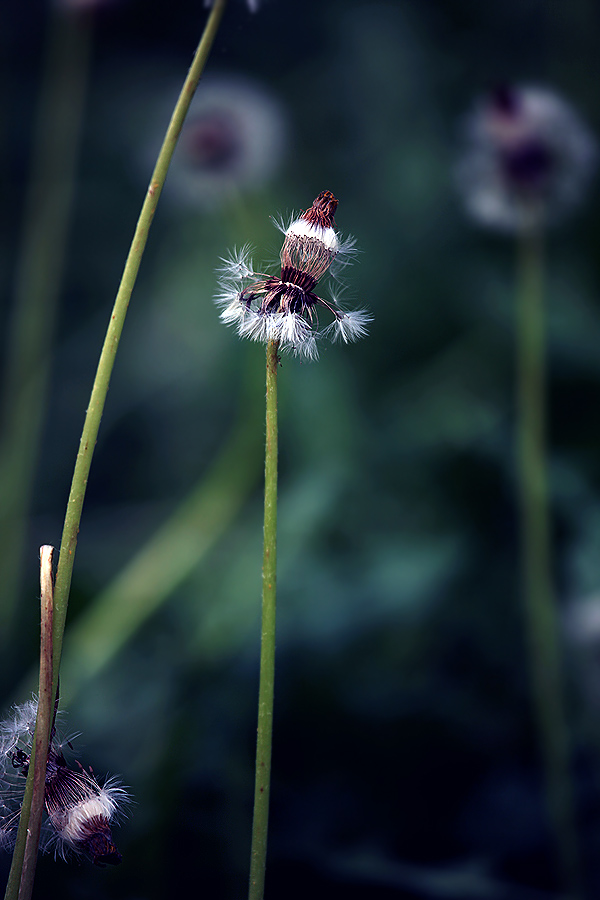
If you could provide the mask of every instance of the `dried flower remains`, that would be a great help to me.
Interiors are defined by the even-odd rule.
[[[355,252],[354,238],[341,240],[334,229],[334,215],[339,202],[330,191],[322,191],[308,209],[288,224],[276,223],[285,236],[280,255],[281,268],[278,276],[255,272],[250,256],[248,245],[224,259],[220,271],[220,291],[216,298],[224,322],[235,326],[240,336],[263,342],[278,341],[281,347],[307,359],[314,359],[318,356],[317,337],[326,336],[332,340],[353,341],[365,336],[372,317],[366,310],[345,311],[336,298],[324,299],[314,292],[318,283],[334,264],[344,265],[350,262]],[[318,309],[328,310],[334,320],[319,333]]]
[[[520,231],[551,224],[559,220],[579,202],[589,184],[596,156],[595,143],[590,133],[573,108],[562,98],[550,90],[529,86],[504,86],[479,101],[465,121],[462,156],[457,169],[457,179],[467,210],[481,224],[504,231]]]
[[[67,763],[63,750],[65,745],[71,748],[70,741],[60,742],[53,726],[46,772],[45,803],[48,819],[44,827],[41,846],[45,850],[52,849],[64,858],[71,852],[77,855],[85,855],[97,866],[115,865],[121,862],[121,855],[113,841],[111,826],[122,814],[123,807],[129,800],[128,792],[113,778],[101,784],[90,769],[86,770],[77,762],[79,769],[73,769]],[[11,849],[16,837],[25,783],[31,756],[37,712],[36,698],[13,708],[11,716],[0,723],[0,839],[2,848]]]

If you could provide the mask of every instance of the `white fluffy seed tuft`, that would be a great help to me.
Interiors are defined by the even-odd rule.
[[[301,239],[306,238],[321,241],[329,252],[337,253],[339,249],[339,241],[336,233],[332,227],[324,228],[318,225],[313,224],[301,218],[292,222],[286,230],[286,236],[294,236]]]

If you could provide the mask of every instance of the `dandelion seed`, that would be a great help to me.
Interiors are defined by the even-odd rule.
[[[366,310],[347,312],[340,307],[336,299],[325,300],[314,292],[319,280],[335,265],[342,266],[350,262],[356,252],[353,238],[341,240],[334,228],[334,217],[339,201],[328,191],[324,191],[316,198],[311,207],[286,225],[280,221],[275,223],[285,236],[280,254],[281,274],[272,276],[254,271],[248,246],[232,252],[219,269],[219,291],[214,300],[222,310],[221,318],[226,324],[235,326],[240,336],[263,342],[278,341],[282,348],[307,359],[317,359],[317,338],[323,334],[333,340],[340,339],[346,343],[364,337],[372,317]],[[333,322],[319,334],[318,327],[318,308],[326,309],[333,317]]]
[[[595,143],[587,128],[570,105],[547,88],[526,87],[502,87],[478,102],[466,120],[463,137],[463,154],[457,169],[457,179],[467,210],[480,224],[506,231],[520,231],[556,222],[580,201],[590,181],[596,156]]]
[[[61,743],[53,727],[46,771],[45,802],[48,820],[44,828],[43,849],[54,848],[57,854],[65,858],[70,851],[78,855],[87,855],[97,866],[114,865],[121,862],[121,855],[113,842],[111,825],[121,817],[123,808],[129,798],[127,791],[113,778],[101,784],[90,769],[86,771],[78,762],[79,771],[68,766],[63,750],[64,745],[71,746],[69,741]],[[13,708],[10,717],[0,723],[0,848],[10,849],[15,841],[25,783],[31,756],[37,711],[36,698]]]

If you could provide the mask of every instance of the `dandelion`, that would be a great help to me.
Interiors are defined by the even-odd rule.
[[[593,170],[596,153],[594,140],[575,110],[562,98],[548,89],[529,86],[501,87],[478,102],[465,122],[462,158],[457,168],[457,180],[468,212],[483,225],[503,231],[520,231],[555,223],[578,204],[588,186]]]
[[[535,87],[502,87],[478,103],[465,125],[465,152],[456,173],[467,209],[480,224],[515,234],[517,251],[516,334],[518,496],[521,520],[522,596],[530,641],[531,686],[539,733],[547,806],[565,890],[571,896],[580,896],[581,873],[569,755],[569,743],[552,561],[551,521],[548,494],[546,434],[546,373],[544,307],[544,230],[576,206],[590,181],[595,154],[594,141],[574,110],[552,91]]]
[[[278,420],[277,386],[280,349],[288,350],[304,358],[313,359],[317,357],[317,338],[323,334],[346,343],[365,336],[371,316],[366,310],[348,311],[342,309],[337,299],[324,299],[315,292],[319,281],[328,273],[350,262],[355,252],[354,239],[341,239],[335,229],[334,216],[339,202],[330,191],[322,191],[309,208],[286,224],[280,221],[275,223],[284,235],[278,274],[257,273],[250,258],[250,248],[246,246],[222,260],[216,304],[221,308],[221,319],[227,324],[235,326],[240,336],[266,343],[266,414],[261,643],[254,800],[250,873],[249,900],[263,900],[266,864],[271,773],[274,686],[277,573],[277,536]],[[319,333],[318,313],[324,309],[332,318],[330,324]]]
[[[269,89],[256,80],[234,74],[222,74],[207,77],[193,99],[175,151],[165,190],[171,201],[189,208],[213,209],[244,192],[258,192],[272,179],[282,164],[288,144],[288,121],[283,106]],[[171,92],[163,83],[156,85],[156,72],[149,72],[137,89],[134,97],[127,97],[128,108],[135,104],[142,111],[125,119],[125,126],[129,131],[128,144],[140,148],[132,154],[138,168],[146,172],[155,156],[156,144],[172,105]],[[139,133],[147,133],[147,139],[140,144]]]
[[[317,338],[323,335],[347,343],[365,337],[371,316],[366,310],[347,311],[341,308],[336,298],[326,300],[314,293],[318,283],[334,264],[339,267],[348,263],[356,252],[354,238],[340,239],[334,228],[334,215],[339,202],[330,191],[322,191],[310,207],[287,225],[276,223],[285,236],[280,255],[281,268],[279,276],[255,272],[250,255],[250,248],[246,246],[222,260],[219,285],[220,290],[215,299],[224,322],[235,326],[240,336],[263,342],[276,341],[281,348],[308,359],[318,357]],[[318,308],[326,310],[334,319],[322,332],[318,331]]]
[[[111,826],[122,814],[122,809],[128,800],[128,792],[113,778],[101,784],[90,769],[86,771],[80,763],[78,771],[68,766],[64,753],[64,746],[72,747],[70,741],[61,742],[53,727],[47,763],[45,791],[45,805],[48,816],[43,845],[44,849],[55,848],[56,853],[64,858],[71,852],[88,856],[97,866],[115,865],[121,862],[121,856],[112,839]],[[23,791],[31,757],[37,712],[37,699],[33,699],[12,709],[11,716],[0,723],[0,800],[0,847],[7,849],[12,847],[16,835]]]
[[[317,340],[321,335],[348,343],[366,335],[371,316],[366,310],[345,311],[336,298],[323,299],[316,291],[319,281],[327,274],[349,263],[355,254],[354,238],[341,239],[336,231],[334,217],[339,203],[330,191],[322,191],[310,207],[288,223],[274,222],[284,235],[278,275],[256,272],[247,246],[235,251],[222,261],[216,304],[221,308],[221,320],[236,328],[239,335],[266,344],[265,441],[265,477],[262,584],[262,612],[254,793],[249,900],[263,900],[268,838],[275,671],[275,629],[277,586],[277,458],[278,436],[277,407],[277,379],[280,350],[288,350],[309,360],[317,357]],[[323,309],[333,320],[320,332],[318,315]]]

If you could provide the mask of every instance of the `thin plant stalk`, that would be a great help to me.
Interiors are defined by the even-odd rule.
[[[50,739],[54,715],[54,707],[52,687],[53,665],[53,577],[52,567],[54,548],[45,544],[40,549],[41,623],[40,652],[39,694],[35,734],[15,847],[4,900],[30,900],[33,891],[43,810],[45,799],[46,769]]]
[[[551,536],[547,476],[546,450],[545,349],[543,303],[543,249],[541,233],[531,230],[521,236],[519,251],[519,278],[517,320],[518,446],[520,487],[523,593],[528,623],[532,685],[543,763],[547,804],[556,845],[561,875],[571,898],[582,897],[581,876],[569,758],[569,742],[565,703],[561,652],[551,562]]]
[[[264,892],[268,829],[274,689],[275,655],[277,520],[277,459],[278,447],[277,396],[278,342],[271,341],[267,343],[266,358],[266,433],[265,456],[264,533],[262,588],[262,618],[257,742],[254,805],[249,890],[249,900],[262,900]]]
[[[54,643],[54,664],[53,691],[56,696],[63,639],[78,532],[91,462],[106,398],[114,362],[130,299],[138,273],[150,228],[167,173],[184,121],[213,44],[227,0],[215,0],[189,71],[171,118],[144,201],[127,258],[103,346],[85,419],[69,497],[62,536],[55,588]]]
[[[40,96],[35,117],[32,157],[14,280],[14,306],[8,326],[0,450],[0,544],[3,548],[2,565],[3,600],[0,611],[0,634],[5,645],[2,655],[6,658],[20,588],[23,546],[44,417],[53,337],[64,267],[88,77],[92,30],[91,17],[87,14],[51,8]]]

